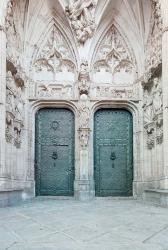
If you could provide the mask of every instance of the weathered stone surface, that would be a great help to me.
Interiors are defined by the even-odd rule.
[[[84,249],[105,250],[117,249],[162,250],[167,249],[168,241],[167,209],[165,209],[139,203],[130,199],[102,199],[87,203],[71,200],[59,200],[41,199],[19,206],[0,210],[0,249],[3,250],[7,249],[12,250],[31,250],[36,249],[40,250],[45,249],[64,250],[86,250]]]

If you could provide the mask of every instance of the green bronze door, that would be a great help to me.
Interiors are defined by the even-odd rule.
[[[74,115],[70,110],[66,109],[41,109],[36,116],[36,153],[35,168],[36,190],[36,195],[64,196],[73,196],[74,168]]]
[[[96,196],[132,196],[133,168],[133,126],[132,117],[130,113],[125,110],[109,109],[102,109],[97,111],[95,115],[94,140],[94,168],[95,178],[96,192]]]

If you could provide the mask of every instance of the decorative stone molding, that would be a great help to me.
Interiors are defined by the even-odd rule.
[[[78,1],[73,0],[65,9],[65,12],[67,16],[68,17],[72,28],[75,33],[77,39],[79,43],[85,43],[88,39],[92,37],[96,28],[95,19],[95,9],[97,4],[97,0],[84,0],[86,1],[80,0],[76,0]]]

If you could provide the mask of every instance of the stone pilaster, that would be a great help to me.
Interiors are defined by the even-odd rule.
[[[89,147],[90,129],[88,128],[80,128],[78,132],[79,133],[80,149],[80,155],[79,159],[80,165],[79,164],[80,170],[79,175],[79,179],[75,181],[75,197],[80,200],[88,200],[93,199],[94,195],[95,197],[94,188],[94,183],[93,176],[90,176],[89,165]]]
[[[163,96],[163,133],[164,139],[163,137],[164,149],[164,161],[163,178],[161,181],[161,188],[164,189],[168,189],[168,65],[167,67],[168,61],[168,1],[166,0],[162,0],[161,3],[161,10],[163,22],[163,26],[162,45],[162,76]]]

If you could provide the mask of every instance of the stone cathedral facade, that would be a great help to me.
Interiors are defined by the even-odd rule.
[[[23,200],[38,196],[73,196],[77,199],[84,200],[90,200],[96,197],[121,196],[131,196],[135,198],[149,200],[164,205],[168,205],[168,0],[162,0],[51,0],[0,0],[0,202],[1,206],[9,205],[19,200]]]

